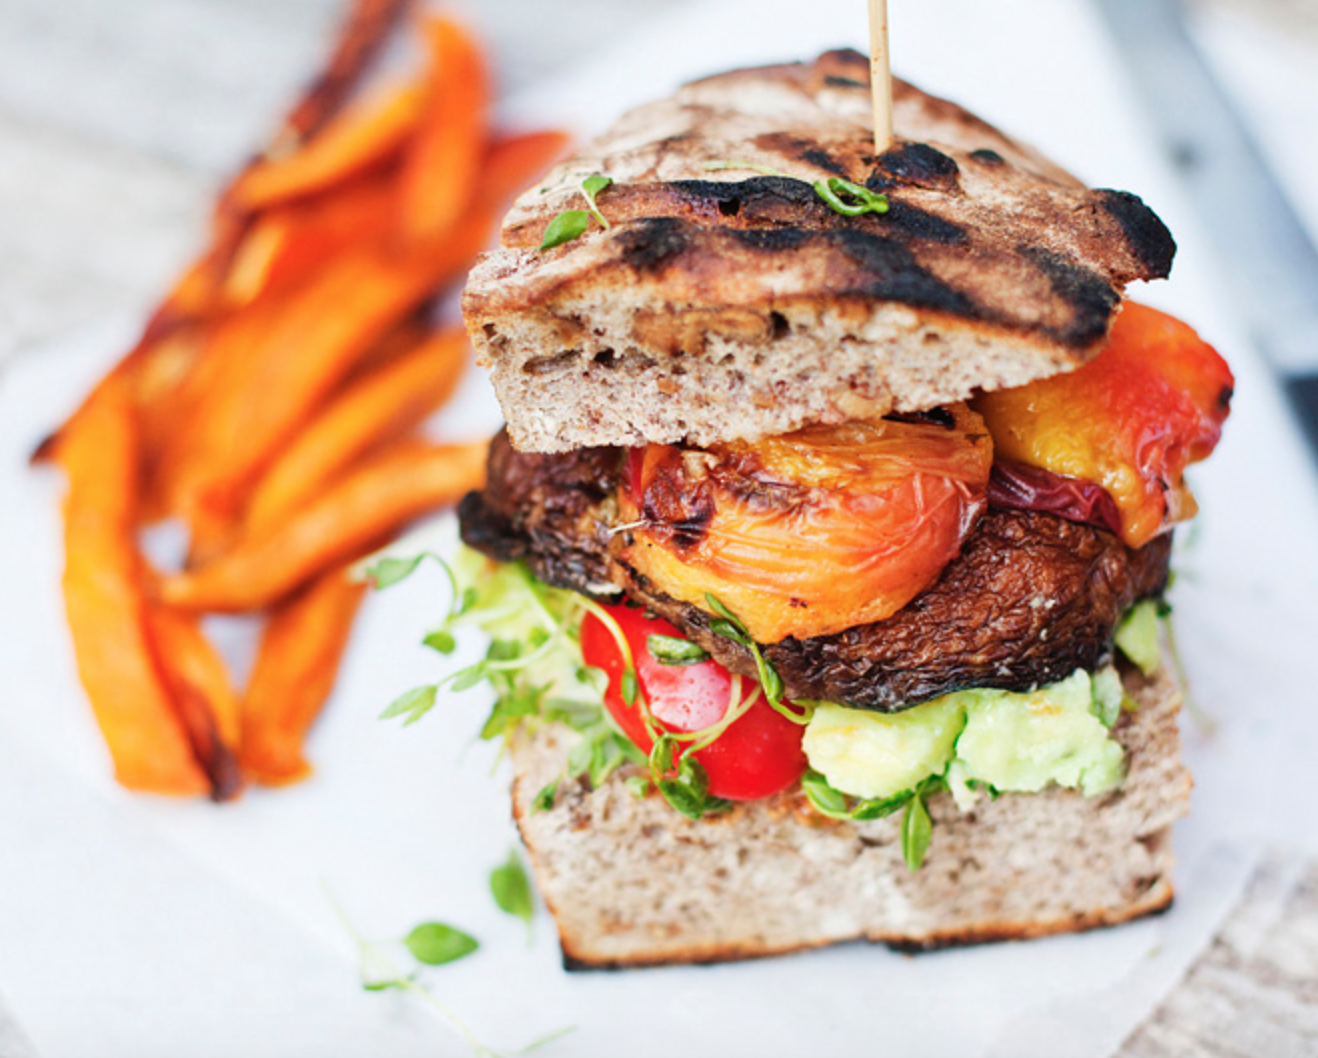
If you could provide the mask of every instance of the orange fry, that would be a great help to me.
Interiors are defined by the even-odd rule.
[[[363,247],[329,262],[285,300],[268,301],[258,316],[236,324],[252,333],[223,359],[222,378],[205,387],[202,400],[187,424],[187,436],[171,456],[176,476],[175,507],[185,513],[205,507],[233,512],[256,477],[378,340],[445,282],[462,272],[484,244],[496,220],[501,197],[468,211],[446,237],[406,253],[391,253],[388,247]],[[525,174],[526,151],[493,152],[485,179],[490,190],[516,187]]]
[[[203,634],[198,617],[154,605],[148,608],[148,627],[159,669],[170,692],[197,759],[210,780],[212,798],[217,801],[233,799],[242,789],[242,779],[236,754],[240,727],[239,704],[223,661]]]
[[[407,149],[400,176],[399,218],[405,238],[416,240],[432,240],[454,224],[475,195],[485,151],[490,90],[483,57],[474,40],[455,22],[443,16],[430,16],[420,22],[430,59],[425,115]]]
[[[306,778],[312,771],[302,751],[305,737],[331,691],[355,615],[365,591],[365,583],[351,581],[342,568],[326,573],[275,611],[266,625],[242,707],[242,745],[240,760],[245,775],[263,785],[282,785]]]
[[[348,108],[305,146],[288,155],[260,160],[238,175],[224,198],[229,207],[242,212],[255,212],[298,197],[325,190],[390,159],[412,135],[421,117],[425,95],[421,87],[407,83]]]
[[[354,244],[380,242],[389,230],[394,215],[396,192],[391,179],[356,179],[326,195],[271,208],[257,218],[236,253],[223,285],[222,300],[228,308],[250,304],[258,295],[290,286]]]
[[[167,605],[214,612],[241,612],[259,609],[279,601],[324,570],[359,557],[415,518],[453,503],[484,482],[486,442],[447,446],[405,441],[375,457],[266,533],[245,539],[207,566],[162,578],[158,586],[159,599]]]
[[[423,302],[416,310],[400,319],[360,357],[342,382],[341,387],[351,386],[379,369],[411,351],[417,345],[431,336],[434,329],[427,306]]]
[[[310,423],[280,455],[251,493],[244,524],[246,535],[258,536],[269,530],[316,493],[359,456],[383,441],[399,436],[420,423],[449,397],[464,373],[468,351],[467,335],[459,329],[436,333],[400,357],[357,381]]]
[[[314,137],[338,112],[387,40],[393,27],[414,5],[414,0],[355,0],[344,21],[340,26],[332,55],[325,68],[308,87],[286,118],[276,144],[277,148],[302,143]]]
[[[112,757],[117,780],[127,788],[176,795],[206,794],[211,785],[194,757],[188,737],[157,668],[148,635],[141,584],[142,564],[135,545],[138,493],[138,443],[131,404],[118,385],[99,387],[62,435],[56,456],[68,475],[69,487],[64,506],[66,555],[63,590],[80,676]]]
[[[40,443],[30,456],[30,463],[36,465],[52,460],[59,446],[61,436],[96,396],[107,388],[117,388],[122,398],[129,400],[139,419],[139,448],[148,453],[155,448],[162,408],[168,405],[168,397],[186,374],[195,355],[197,343],[191,327],[178,327],[151,339],[143,339],[94,387],[92,392],[66,421]]]

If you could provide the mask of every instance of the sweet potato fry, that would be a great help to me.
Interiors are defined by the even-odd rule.
[[[276,324],[284,298],[269,298],[224,315],[207,328],[194,364],[164,413],[171,428],[162,432],[158,448],[153,454],[152,476],[149,482],[153,511],[182,517],[192,525],[205,517],[216,523],[231,520],[232,508],[226,507],[206,512],[195,500],[194,478],[203,473],[198,464],[199,454],[207,452],[207,445],[217,443],[211,436],[213,429],[207,416],[216,402],[216,395],[225,392],[234,377],[254,369],[249,362],[262,355],[264,338]]]
[[[411,520],[453,503],[483,482],[487,444],[433,445],[420,442],[402,442],[372,459],[266,533],[243,540],[207,566],[162,578],[158,586],[159,599],[167,605],[213,612],[242,612],[260,609],[282,599],[324,570],[361,556]]]
[[[396,193],[393,178],[354,178],[331,193],[265,210],[256,220],[236,253],[220,294],[224,305],[231,308],[246,305],[272,290],[286,289],[353,245],[379,243],[389,231],[394,216]]]
[[[341,567],[324,574],[276,610],[266,625],[242,707],[242,745],[240,760],[245,775],[263,785],[284,785],[307,777],[311,770],[302,751],[306,735],[330,693],[366,585],[350,580]]]
[[[241,212],[252,213],[315,192],[327,189],[382,163],[397,153],[412,135],[422,115],[425,93],[420,85],[403,84],[348,108],[305,146],[285,156],[263,159],[251,165],[235,179],[224,199],[228,207]]]
[[[480,249],[492,222],[490,213],[468,216],[443,244],[400,258],[376,248],[365,248],[328,263],[311,281],[278,304],[268,304],[237,327],[250,335],[250,341],[232,340],[233,354],[223,357],[222,380],[207,388],[187,427],[187,437],[176,460],[176,508],[186,513],[205,507],[222,513],[235,511],[255,478],[382,335],[447,279],[458,273]]]
[[[69,418],[42,441],[32,453],[29,460],[32,466],[50,461],[58,448],[61,434],[67,431],[86,405],[105,389],[114,388],[133,406],[138,419],[140,451],[151,452],[156,445],[162,407],[167,406],[169,396],[187,374],[196,352],[196,333],[192,327],[179,327],[152,339],[143,339],[94,387],[92,392]]]
[[[484,244],[506,200],[552,160],[562,141],[552,134],[514,138],[493,147],[483,170],[479,198],[445,236],[402,252],[389,245],[361,246],[327,263],[309,281],[287,295],[263,301],[219,325],[216,342],[226,347],[215,376],[196,388],[199,406],[187,410],[186,436],[172,453],[173,509],[186,513],[204,507],[224,512],[234,512],[256,477],[378,340],[447,281],[462,273]]]
[[[385,43],[393,27],[414,5],[413,0],[355,0],[339,30],[332,55],[325,68],[309,86],[287,116],[275,145],[276,149],[285,149],[313,138],[338,112]]]
[[[454,21],[444,16],[428,16],[421,23],[430,62],[424,117],[407,149],[400,174],[399,218],[404,239],[430,241],[452,226],[474,197],[486,148],[490,87],[483,57],[474,40]]]
[[[382,442],[402,435],[421,422],[448,398],[462,377],[469,349],[465,333],[458,329],[436,333],[407,353],[354,383],[313,420],[278,457],[251,493],[244,522],[245,536],[259,536],[275,527],[361,455]]]
[[[231,800],[240,793],[243,784],[236,753],[240,728],[239,704],[223,661],[203,634],[197,616],[153,605],[147,611],[148,628],[158,668],[189,738],[195,756],[210,781],[212,798],[217,801]]]
[[[79,672],[112,757],[117,780],[127,788],[176,795],[207,793],[211,785],[194,757],[190,741],[156,665],[146,625],[146,609],[142,589],[142,564],[135,546],[138,491],[138,445],[131,403],[119,385],[100,386],[69,425],[57,445],[56,456],[68,475],[69,487],[64,507],[66,556],[63,591]]]
[[[417,308],[393,324],[387,332],[373,343],[370,349],[358,359],[341,384],[341,389],[355,384],[369,375],[412,351],[416,346],[430,337],[434,331],[431,311],[424,300]]]

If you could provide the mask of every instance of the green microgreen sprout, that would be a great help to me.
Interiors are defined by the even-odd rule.
[[[709,659],[710,655],[699,645],[689,640],[664,635],[652,634],[647,636],[647,648],[650,654],[663,665],[672,666],[687,666],[701,663]]]
[[[923,863],[932,838],[933,825],[927,809],[926,798],[947,787],[944,776],[930,776],[914,787],[886,798],[862,799],[851,798],[834,789],[823,775],[810,769],[802,778],[802,789],[811,805],[819,813],[833,819],[853,821],[869,821],[885,818],[899,811],[903,812],[900,828],[901,848],[904,861],[912,872],[917,871]],[[991,791],[991,798],[996,798],[996,791]]]
[[[764,176],[792,179],[788,174],[768,166],[753,162],[741,160],[707,162],[703,167],[707,171],[749,171]]]
[[[495,692],[495,701],[479,735],[486,740],[508,735],[519,725],[559,721],[579,735],[569,752],[562,773],[535,793],[530,806],[532,812],[552,810],[563,782],[584,777],[596,789],[626,764],[647,769],[648,776],[630,775],[629,790],[638,797],[656,788],[675,809],[690,817],[729,810],[730,803],[708,794],[708,775],[692,755],[712,744],[764,695],[773,707],[797,723],[806,723],[811,709],[799,712],[782,702],[783,683],[737,617],[723,606],[715,630],[745,645],[756,658],[759,682],[748,690],[742,677],[734,675],[727,709],[717,723],[693,732],[669,732],[653,715],[640,682],[631,645],[610,612],[589,597],[542,584],[522,562],[502,566],[496,588],[464,587],[456,571],[438,555],[426,554],[409,559],[385,559],[370,569],[371,579],[383,586],[396,584],[416,570],[424,557],[433,558],[445,572],[453,592],[449,610],[442,624],[427,635],[425,643],[445,655],[457,649],[456,631],[468,625],[489,631],[516,627],[519,638],[493,638],[483,659],[447,675],[443,680],[411,689],[394,700],[381,716],[415,723],[435,706],[441,688],[459,692],[486,681]],[[644,754],[619,728],[603,705],[605,674],[580,663],[579,648],[581,619],[589,613],[608,630],[623,664],[619,688],[625,701],[637,708],[655,752]],[[662,664],[696,664],[709,656],[698,644],[670,636],[648,636],[645,649]],[[558,695],[568,660],[576,685],[588,690],[589,702]]]
[[[710,609],[719,616],[709,624],[711,632],[740,644],[749,650],[755,662],[759,680],[767,702],[774,710],[792,722],[803,726],[809,722],[815,710],[808,704],[797,703],[801,711],[797,711],[782,701],[785,688],[782,679],[774,667],[765,657],[758,643],[754,641],[743,622],[713,594],[706,593],[705,598]]]
[[[597,199],[599,195],[613,185],[612,178],[599,174],[593,174],[581,182],[581,193],[588,205],[588,210],[570,210],[560,213],[551,220],[544,233],[540,250],[548,250],[574,240],[582,235],[588,230],[591,217],[595,218],[605,231],[612,226],[599,208]]]
[[[495,868],[490,874],[489,881],[491,893],[496,905],[504,912],[523,921],[526,926],[528,945],[533,938],[534,902],[529,878],[515,849],[513,849],[504,863]]]
[[[811,182],[812,187],[818,197],[830,208],[842,215],[855,217],[868,213],[879,215],[886,214],[890,208],[890,201],[886,195],[871,190],[865,186],[836,176]],[[704,167],[707,171],[725,171],[729,170],[754,172],[760,175],[794,180],[805,181],[770,167],[747,161],[734,160],[707,163]]]
[[[924,861],[932,836],[932,822],[927,810],[923,793],[918,791],[906,803],[901,823],[901,846],[904,861],[911,872],[918,871]]]
[[[816,193],[831,209],[840,214],[853,217],[869,213],[880,215],[886,214],[891,206],[886,195],[874,192],[862,185],[837,177],[830,178],[814,182],[813,187]]]
[[[416,959],[424,965],[433,966],[443,965],[455,961],[475,952],[480,947],[475,938],[461,930],[444,923],[432,921],[417,925],[403,939],[403,943]]]
[[[452,601],[443,623],[428,634],[424,642],[444,655],[456,649],[456,632],[468,625],[486,630],[515,626],[523,630],[522,638],[493,638],[483,659],[448,675],[444,680],[407,691],[385,709],[382,718],[402,717],[406,725],[417,721],[434,707],[439,689],[445,686],[457,693],[487,681],[495,693],[495,701],[478,737],[488,741],[508,734],[520,724],[555,721],[566,724],[580,736],[560,777],[542,788],[532,800],[532,811],[552,809],[560,782],[585,775],[594,787],[602,784],[623,764],[645,765],[646,757],[618,729],[602,706],[603,673],[575,661],[569,681],[588,692],[589,701],[557,696],[554,677],[543,679],[539,674],[543,665],[559,662],[577,648],[581,616],[591,608],[610,622],[607,612],[582,596],[543,585],[520,563],[503,566],[501,589],[483,592],[474,587],[462,587],[458,573],[438,555],[428,554],[411,559],[392,559],[372,567],[371,576],[384,585],[397,583],[415,571],[423,557],[433,558],[445,572],[452,589]]]
[[[385,954],[381,943],[368,940],[355,926],[327,884],[322,881],[321,886],[324,897],[338,920],[357,948],[362,976],[362,988],[368,991],[400,990],[415,996],[468,1043],[479,1058],[499,1058],[496,1052],[487,1047],[461,1019],[429,990],[416,982],[416,973],[404,973]],[[424,955],[439,955],[439,945],[432,943],[436,935],[424,927],[443,925],[438,923],[429,923],[409,933],[409,938],[421,930],[422,939],[417,943]],[[448,962],[476,950],[476,942],[465,934],[455,931],[471,943],[468,950],[442,961]],[[415,951],[405,938],[403,942],[415,956]],[[432,965],[423,959],[417,958],[423,965]],[[456,942],[450,940],[443,943],[453,946]]]
[[[455,1012],[417,981],[417,971],[404,974],[383,950],[386,945],[397,943],[405,947],[418,962],[418,969],[448,964],[475,952],[479,946],[475,939],[461,930],[440,922],[421,923],[396,942],[377,942],[369,940],[357,929],[328,885],[322,879],[321,888],[325,899],[337,919],[357,947],[364,990],[375,992],[398,990],[414,996],[467,1042],[477,1058],[505,1058],[499,1053],[485,1045]],[[574,1026],[568,1026],[545,1034],[509,1054],[508,1058],[524,1055],[576,1030]]]

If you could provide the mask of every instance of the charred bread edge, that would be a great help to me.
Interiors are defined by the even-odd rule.
[[[563,969],[572,972],[605,972],[666,966],[675,964],[709,966],[727,962],[748,961],[850,944],[878,944],[900,954],[914,955],[1008,941],[1018,941],[1115,927],[1142,918],[1166,914],[1174,904],[1174,887],[1165,880],[1149,891],[1148,898],[1123,909],[1103,909],[1088,915],[1077,915],[1046,922],[1023,923],[1001,922],[980,929],[936,933],[919,940],[880,936],[866,936],[847,941],[822,941],[817,943],[751,950],[734,947],[715,949],[691,949],[690,953],[654,959],[592,961],[572,954],[568,940],[560,935]]]

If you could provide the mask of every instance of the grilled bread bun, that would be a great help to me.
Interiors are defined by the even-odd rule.
[[[855,52],[831,52],[813,62],[736,71],[689,84],[671,98],[639,108],[521,197],[505,222],[500,248],[483,257],[465,288],[464,314],[480,360],[489,370],[516,448],[552,452],[592,445],[752,440],[796,429],[931,407],[1067,370],[1097,355],[1127,282],[1166,276],[1176,247],[1160,220],[1133,194],[1087,188],[1063,170],[968,112],[901,82],[894,83],[895,147],[874,158],[866,59]],[[585,208],[580,182],[595,173],[614,180],[598,202],[609,222],[554,250],[539,252],[545,228],[560,212]],[[888,196],[886,215],[844,216],[828,206],[812,185],[835,176]]]

